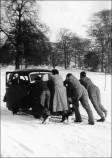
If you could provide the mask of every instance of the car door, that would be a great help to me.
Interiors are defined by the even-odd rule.
[[[11,110],[15,109],[24,108],[23,104],[25,103],[23,101],[24,99],[27,95],[28,91],[28,87],[25,85],[24,80],[22,84],[21,81],[22,80],[19,75],[18,73],[7,73],[6,76],[6,105],[10,111]]]

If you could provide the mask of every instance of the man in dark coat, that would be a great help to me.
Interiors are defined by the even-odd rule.
[[[33,114],[35,118],[40,118],[42,115],[44,118],[43,124],[44,123],[48,122],[50,114],[49,110],[50,98],[50,92],[48,88],[46,83],[43,81],[42,81],[41,77],[38,76],[34,79],[36,80],[35,83],[32,84],[30,92],[30,95],[33,107],[32,105],[32,108]]]
[[[96,121],[100,122],[104,122],[105,120],[106,115],[107,117],[107,110],[105,109],[101,103],[100,91],[98,87],[92,83],[91,79],[87,77],[86,76],[86,71],[85,73],[84,71],[80,73],[80,83],[86,88],[88,92],[89,98],[91,101],[94,107],[98,114],[98,115],[102,118]],[[105,113],[105,117],[104,115]]]
[[[83,107],[86,111],[88,115],[88,119],[89,123],[87,124],[94,125],[94,119],[92,111],[88,102],[88,95],[87,91],[84,87],[84,86],[81,85],[79,81],[75,76],[70,73],[68,75],[67,73],[66,79],[64,83],[65,84],[67,84],[67,88],[68,94],[67,92],[68,96],[72,99],[73,108],[73,112],[75,112],[76,120],[75,122],[82,122],[82,121],[79,109],[79,101],[80,101]]]

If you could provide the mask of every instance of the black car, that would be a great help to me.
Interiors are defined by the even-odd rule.
[[[31,85],[35,82],[35,78],[36,76],[40,76],[44,81],[48,81],[51,73],[51,71],[47,69],[18,69],[20,70],[11,71],[7,71],[6,74],[6,93],[4,99],[6,103],[7,108],[13,112],[13,114],[17,114],[18,111],[22,109],[23,110],[27,110],[31,108],[32,108],[31,101],[29,95]]]

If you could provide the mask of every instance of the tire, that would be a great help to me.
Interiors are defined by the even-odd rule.
[[[12,111],[13,115],[17,114],[19,110],[19,108],[13,108]]]

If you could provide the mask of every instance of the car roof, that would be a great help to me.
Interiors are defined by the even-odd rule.
[[[16,69],[18,70],[10,71],[5,72],[8,73],[20,73],[25,74],[23,73],[27,74],[25,73],[38,72],[51,72],[51,70],[47,69]]]

